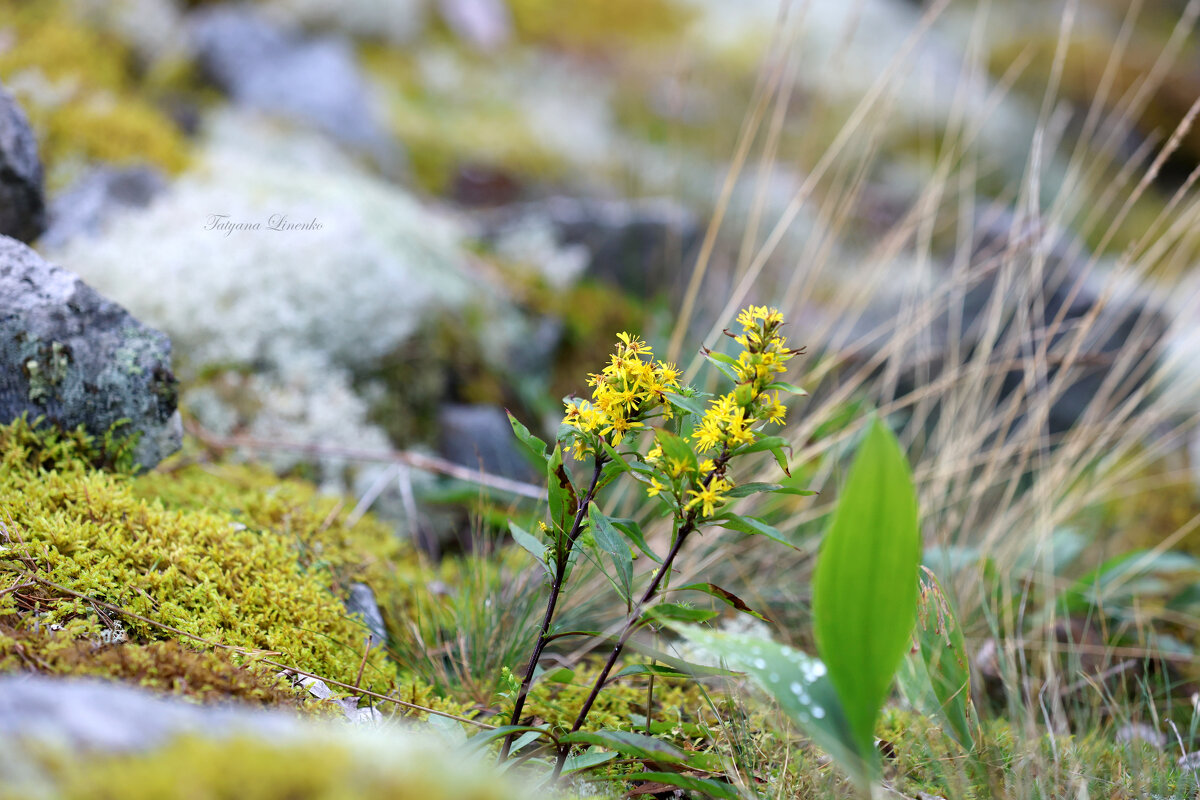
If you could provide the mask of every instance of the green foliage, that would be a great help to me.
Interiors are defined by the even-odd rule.
[[[874,726],[909,643],[916,611],[921,544],[916,497],[906,457],[894,437],[882,422],[877,419],[868,433],[851,468],[830,529],[823,542],[813,583],[814,628],[819,651],[843,706],[859,754],[874,764]]]

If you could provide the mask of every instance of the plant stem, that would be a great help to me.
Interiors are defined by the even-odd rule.
[[[626,619],[623,629],[599,676],[596,680],[573,725],[570,732],[574,733],[580,729],[617,661],[626,643],[636,628],[646,604],[653,599],[664,577],[670,572],[672,565],[688,535],[695,530],[694,515],[689,517],[679,532],[671,549],[640,599]],[[557,779],[561,773],[571,746],[567,744],[559,747],[553,778]]]
[[[522,681],[510,720],[510,725],[518,725],[531,685],[536,667],[548,640],[549,630],[565,578],[572,549],[587,516],[587,510],[597,491],[603,467],[607,459],[604,452],[596,454],[592,479],[586,495],[579,505],[570,531],[567,535],[566,545],[555,553],[555,571],[544,617],[539,629],[537,640]],[[507,759],[514,736],[510,733],[503,741],[500,751],[500,761]]]

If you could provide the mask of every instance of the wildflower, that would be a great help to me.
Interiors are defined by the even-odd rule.
[[[650,485],[647,489],[647,493],[649,497],[655,497],[667,488],[667,487],[660,483],[657,479],[652,477],[650,480]]]
[[[694,498],[686,505],[689,510],[699,505],[703,516],[708,517],[712,515],[716,507],[723,505],[728,500],[726,493],[734,487],[731,482],[722,478],[715,478],[706,486],[702,486],[696,490],[690,490],[689,494]]]

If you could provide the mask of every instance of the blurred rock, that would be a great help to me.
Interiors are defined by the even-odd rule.
[[[0,83],[0,235],[9,236],[27,242],[35,240],[45,227],[45,204],[43,194],[43,171],[38,155],[37,142],[24,113],[13,97]]]
[[[113,167],[97,167],[52,201],[50,208],[50,223],[39,243],[45,247],[59,247],[75,236],[96,236],[107,220],[122,210],[144,208],[167,187],[167,180],[161,171],[148,166]]]
[[[276,18],[293,20],[306,29],[330,29],[339,31],[350,36],[373,40],[381,40],[394,45],[414,44],[427,29],[430,0],[306,0],[260,0],[261,5]]]
[[[387,170],[398,162],[398,151],[372,106],[367,80],[360,70],[351,44],[344,39],[328,36],[306,38],[245,6],[219,6],[198,11],[190,20],[191,43],[203,72],[240,107],[269,113],[317,128],[341,143],[371,155]]]
[[[1117,743],[1145,742],[1157,750],[1163,750],[1167,744],[1168,738],[1164,733],[1149,725],[1138,723],[1127,723],[1116,729],[1115,738]]]
[[[513,22],[509,9],[504,0],[438,0],[437,8],[442,18],[450,29],[461,39],[484,52],[491,52],[508,43],[511,39]]]
[[[585,253],[584,274],[610,283],[632,293],[648,297],[664,292],[681,289],[686,266],[698,244],[702,230],[696,216],[683,207],[664,199],[617,201],[555,197],[491,212],[483,218],[486,239],[498,243],[532,225],[546,226],[553,234],[556,246],[561,250]]]
[[[360,615],[372,639],[372,648],[381,646],[387,642],[388,636],[385,622],[374,592],[366,583],[355,583],[351,585],[346,605],[348,613]]]
[[[481,469],[486,472],[516,480],[533,480],[533,469],[520,452],[506,413],[500,407],[484,405],[447,405],[440,410],[438,420],[440,434],[439,445],[440,454],[447,459],[472,469]]]
[[[171,371],[171,345],[166,336],[134,319],[129,313],[82,282],[76,275],[46,262],[31,249],[10,238],[0,236],[0,421],[6,423],[25,413],[31,419],[43,415],[49,423],[72,429],[82,423],[91,434],[102,437],[119,419],[130,420],[120,433],[141,433],[134,458],[147,469],[179,448],[182,432],[177,406],[177,383]]]

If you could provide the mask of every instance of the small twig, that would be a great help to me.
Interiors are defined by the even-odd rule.
[[[357,690],[360,687],[365,668],[369,655],[373,639],[373,635],[368,633],[365,644],[363,654],[357,673],[354,685]]]
[[[392,450],[388,451],[356,449],[310,443],[278,441],[238,436],[225,437],[217,435],[194,424],[187,424],[187,431],[213,450],[245,448],[243,449],[294,452],[320,457],[340,458],[355,461],[405,464],[414,468],[443,475],[530,499],[543,499],[545,491],[540,487],[469,468],[441,458],[410,451]]]

